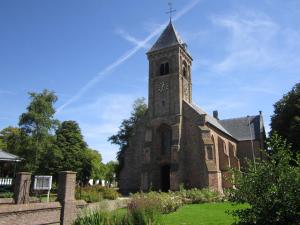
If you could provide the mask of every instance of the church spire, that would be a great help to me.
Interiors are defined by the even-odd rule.
[[[148,52],[148,53],[159,50],[165,48],[177,45],[184,45],[184,43],[177,32],[176,31],[173,25],[171,19],[169,23],[162,33],[155,43]]]

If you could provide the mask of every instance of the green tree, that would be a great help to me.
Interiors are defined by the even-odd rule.
[[[54,145],[54,151],[51,152],[52,155],[57,154],[58,156],[53,164],[60,166],[55,171],[64,170],[68,170],[77,171],[77,179],[85,183],[89,178],[91,167],[92,169],[91,163],[86,156],[87,152],[87,145],[84,140],[81,131],[77,122],[73,121],[64,121],[61,125],[56,132],[56,139]]]
[[[91,149],[87,149],[86,155],[87,161],[88,162],[90,162],[90,166],[91,165],[89,173],[89,177],[93,179],[103,179],[105,178],[106,170],[105,166],[102,162],[102,157],[100,153],[96,150]]]
[[[114,181],[115,181],[117,169],[118,167],[118,163],[114,161],[109,161],[106,165],[106,173],[105,178],[110,184]]]
[[[274,104],[274,114],[271,118],[271,129],[270,136],[275,132],[286,139],[292,145],[291,147],[293,151],[300,151],[300,93],[300,83],[297,83],[292,89],[292,90],[285,95],[279,101]]]
[[[119,128],[119,131],[114,135],[108,138],[108,142],[109,141],[113,144],[119,145],[119,152],[118,150],[117,155],[118,165],[116,170],[117,178],[119,174],[119,173],[123,166],[124,162],[124,153],[128,147],[129,145],[129,140],[134,134],[134,129],[135,125],[139,122],[146,113],[147,109],[147,105],[144,98],[140,98],[136,99],[133,105],[133,110],[132,110],[130,118],[126,119],[123,120]]]
[[[2,140],[3,144],[3,150],[9,152],[18,156],[24,159],[21,163],[18,164],[18,168],[23,170],[24,171],[33,171],[36,169],[34,157],[32,157],[35,153],[34,149],[30,146],[33,146],[32,140],[33,139],[29,136],[19,128],[15,127],[8,127],[3,129],[0,133],[0,139]]]
[[[0,149],[9,152],[13,154],[17,154],[19,153],[18,151],[20,148],[21,143],[20,140],[21,130],[18,128],[9,126],[9,127],[2,129],[0,133]]]
[[[58,124],[58,121],[53,118],[55,113],[54,104],[57,100],[57,96],[52,92],[44,89],[42,93],[29,93],[31,101],[27,108],[27,112],[21,114],[19,121],[19,125],[22,131],[23,138],[27,139],[27,143],[22,150],[22,154],[29,155],[29,154],[23,152],[30,150],[30,157],[27,157],[26,160],[27,166],[30,171],[35,172],[39,170],[39,169],[43,170],[43,166],[39,164],[45,156],[47,150],[51,145],[51,134],[54,130]],[[26,134],[28,137],[24,138]],[[32,139],[30,141],[28,139]],[[32,151],[34,152],[32,155]]]
[[[248,225],[253,224],[270,225],[268,224],[277,225],[287,224],[292,225],[299,224],[300,218],[300,197],[299,193],[300,189],[300,155],[298,152],[296,157],[293,156],[290,150],[290,145],[275,133],[269,140],[267,144],[269,148],[273,152],[269,157],[269,159],[260,162],[256,162],[256,170],[252,161],[249,161],[248,171],[244,173],[235,170],[233,183],[236,189],[232,189],[228,200],[238,203],[247,203],[251,206],[249,208],[233,211],[232,214],[238,217],[240,221],[238,224]],[[291,167],[290,161],[295,161]]]

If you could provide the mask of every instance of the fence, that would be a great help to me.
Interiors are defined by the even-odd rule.
[[[75,193],[76,173],[69,171],[63,171],[59,173],[58,194],[57,192],[58,202],[40,203],[29,203],[29,194],[31,179],[31,173],[22,172],[17,174],[15,181],[14,194],[14,203],[8,204],[0,204],[0,225],[39,225],[44,224],[69,225],[76,219],[77,215],[86,204],[84,201],[75,201]]]
[[[12,186],[13,179],[11,178],[0,178],[0,186]]]

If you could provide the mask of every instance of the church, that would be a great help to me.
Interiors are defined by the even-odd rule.
[[[227,177],[229,168],[243,169],[246,164],[245,158],[252,160],[262,157],[260,149],[263,149],[265,134],[262,114],[260,111],[257,115],[221,120],[218,116],[218,112],[214,111],[212,117],[192,101],[192,76],[191,72],[192,58],[187,49],[187,44],[180,38],[170,19],[169,23],[155,43],[147,53],[149,64],[148,111],[135,127],[133,136],[129,142],[129,146],[124,153],[124,164],[119,175],[119,183],[120,191],[125,194],[138,191],[159,190],[163,191],[178,190],[180,185],[189,188],[210,188],[222,192],[224,188],[230,187]]]

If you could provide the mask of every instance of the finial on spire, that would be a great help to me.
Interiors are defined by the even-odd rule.
[[[170,22],[172,18],[172,13],[176,11],[177,10],[173,10],[172,5],[172,3],[170,2],[168,3],[169,7],[169,11],[165,13],[168,14],[169,14],[170,18]]]

